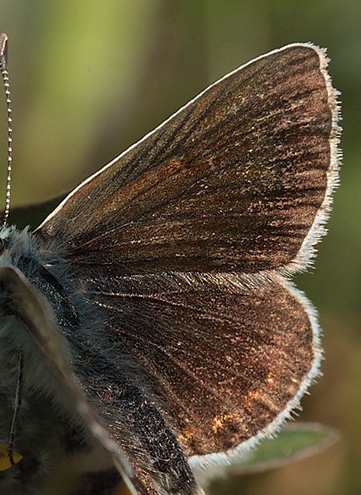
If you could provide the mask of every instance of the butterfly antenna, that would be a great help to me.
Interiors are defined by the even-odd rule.
[[[10,209],[11,185],[12,157],[12,113],[10,93],[9,82],[9,78],[7,58],[7,44],[8,38],[6,34],[2,34],[0,38],[0,69],[1,73],[4,83],[6,99],[7,109],[8,133],[8,156],[7,179],[6,191],[5,206],[3,225],[5,226],[7,225]]]

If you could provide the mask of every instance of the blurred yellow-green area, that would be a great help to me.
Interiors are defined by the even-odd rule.
[[[337,191],[327,237],[321,243],[314,271],[297,277],[297,284],[305,290],[318,309],[324,333],[325,360],[323,364],[323,376],[303,401],[302,421],[316,421],[338,428],[342,439],[323,453],[289,466],[261,474],[235,478],[217,484],[218,495],[256,494],[279,495],[348,495],[361,493],[361,140],[361,1],[353,0],[86,0],[0,0],[0,30],[9,35],[9,60],[14,122],[14,162],[12,205],[41,201],[70,189],[146,133],[216,79],[252,58],[288,43],[309,41],[327,48],[331,60],[330,71],[335,85],[342,93],[343,136],[342,143],[344,154],[340,187]],[[0,102],[0,141],[1,147],[0,186],[5,196],[6,158],[6,108],[4,97]]]

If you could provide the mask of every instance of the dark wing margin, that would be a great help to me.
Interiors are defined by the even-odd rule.
[[[76,263],[87,265],[96,264],[106,272],[109,266],[122,274],[184,271],[255,273],[261,271],[279,269],[294,271],[306,266],[313,254],[313,247],[323,232],[323,225],[330,207],[332,190],[337,182],[338,113],[335,93],[326,70],[327,61],[324,51],[311,45],[294,44],[253,60],[212,85],[152,132],[74,190],[37,230],[44,238],[61,238]]]

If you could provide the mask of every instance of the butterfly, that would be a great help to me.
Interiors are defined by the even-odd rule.
[[[204,493],[195,476],[197,469],[230,461],[278,430],[298,406],[302,396],[318,373],[322,353],[315,309],[289,277],[310,265],[329,214],[333,191],[338,182],[339,135],[337,94],[326,71],[326,53],[312,44],[291,44],[250,61],[207,88],[153,131],[75,188],[35,230],[18,230],[5,221],[0,233],[0,444],[7,446],[11,462],[0,474],[1,494],[113,494],[120,475],[134,493],[194,495]],[[2,67],[6,64],[3,38]]]

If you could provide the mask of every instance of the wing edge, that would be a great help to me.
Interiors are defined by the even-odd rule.
[[[338,98],[341,93],[332,86],[332,80],[327,70],[329,59],[326,54],[326,50],[313,45],[312,46],[319,57],[321,74],[323,75],[328,96],[328,105],[331,111],[331,130],[329,138],[330,154],[330,162],[327,171],[327,185],[324,198],[316,214],[313,222],[299,250],[294,258],[285,266],[275,271],[287,276],[299,272],[306,271],[308,267],[312,266],[317,254],[317,250],[316,246],[327,233],[326,223],[329,219],[332,210],[333,200],[333,194],[340,182],[339,173],[342,157],[342,151],[339,146],[342,128],[337,124],[341,119],[341,103]]]

